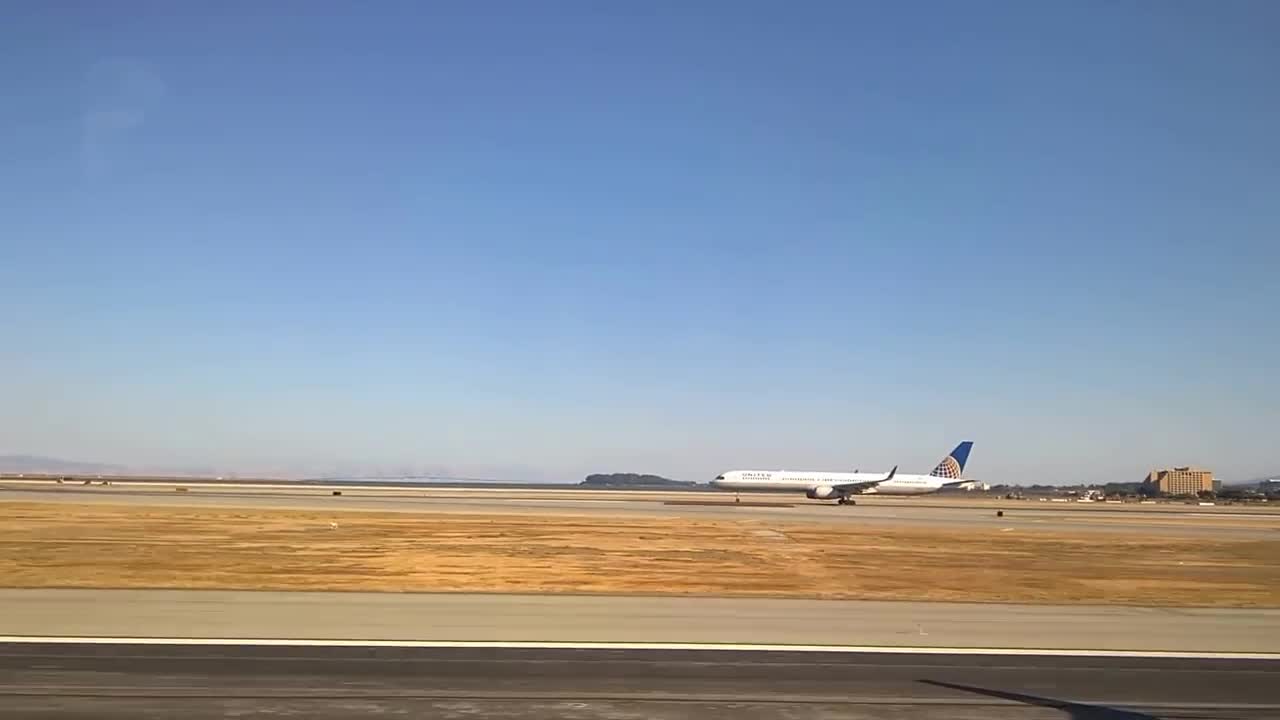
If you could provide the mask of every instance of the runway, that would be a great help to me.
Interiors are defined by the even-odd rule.
[[[654,718],[927,719],[1231,720],[1280,717],[1280,610],[988,604],[585,595],[42,589],[0,591],[0,666],[0,718],[221,718],[225,717]],[[987,504],[944,499],[869,499],[852,508],[770,496],[735,504],[714,494],[430,489],[325,489],[98,486],[4,487],[0,500],[124,505],[304,509],[339,513],[345,510],[480,515],[587,515],[601,517],[753,518],[785,526],[786,522],[1152,533],[1275,538],[1280,516],[1210,508],[1055,508],[1046,503]],[[704,644],[706,648],[676,650],[668,644]]]
[[[1280,653],[1280,609],[1243,610],[1098,606],[800,600],[693,597],[414,593],[189,591],[177,590],[0,590],[0,636],[153,637],[423,641],[479,641],[681,643],[742,643],[796,645],[1261,653]]]
[[[971,656],[943,655],[649,650],[267,647],[249,645],[220,647],[108,645],[36,645],[0,644],[0,718],[131,720],[151,718],[304,717],[322,720],[369,717],[461,718],[695,719],[718,718],[1000,720],[1061,718],[1111,720],[1272,718],[1280,715],[1280,663],[1264,661],[1129,658],[987,657],[977,664]]]
[[[336,511],[353,510],[387,512],[481,514],[568,514],[731,519],[752,518],[780,521],[847,523],[875,526],[924,526],[938,528],[1006,528],[1068,532],[1149,533],[1178,536],[1254,539],[1280,539],[1280,513],[1231,507],[1167,506],[1121,506],[930,498],[859,498],[857,506],[838,506],[785,495],[743,495],[744,502],[735,504],[730,493],[565,490],[423,489],[348,487],[301,488],[192,485],[161,486],[155,483],[101,486],[0,483],[0,500],[27,502],[102,502],[143,506],[214,506]]]

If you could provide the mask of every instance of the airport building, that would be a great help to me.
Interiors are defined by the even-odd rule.
[[[1160,493],[1172,495],[1193,495],[1200,492],[1209,492],[1215,489],[1214,477],[1212,471],[1200,468],[1186,467],[1176,467],[1164,469],[1155,469],[1150,472],[1145,480],[1146,484],[1157,487]]]

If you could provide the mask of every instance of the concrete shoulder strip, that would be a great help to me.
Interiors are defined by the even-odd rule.
[[[1071,657],[1224,659],[1280,661],[1280,653],[1113,650],[958,647],[942,647],[697,643],[488,641],[408,641],[386,640],[229,638],[91,637],[0,635],[0,644],[78,644],[101,645],[205,646],[334,647],[445,648],[692,651],[779,652],[944,655],[1032,656]]]

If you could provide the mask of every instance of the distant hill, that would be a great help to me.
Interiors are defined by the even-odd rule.
[[[649,474],[623,473],[614,473],[610,474],[590,474],[579,485],[591,487],[691,487],[698,484],[694,482],[673,480],[668,478]]]
[[[0,472],[11,473],[81,474],[116,474],[125,472],[126,468],[122,466],[102,463],[71,461],[62,459],[30,455],[0,455]]]

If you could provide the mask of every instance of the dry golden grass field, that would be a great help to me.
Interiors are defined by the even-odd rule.
[[[753,519],[689,519],[538,514],[433,514],[0,502],[0,587],[152,588],[681,594],[868,599],[1246,607],[1280,607],[1280,540],[1233,540],[1153,535],[990,529],[929,529]]]

